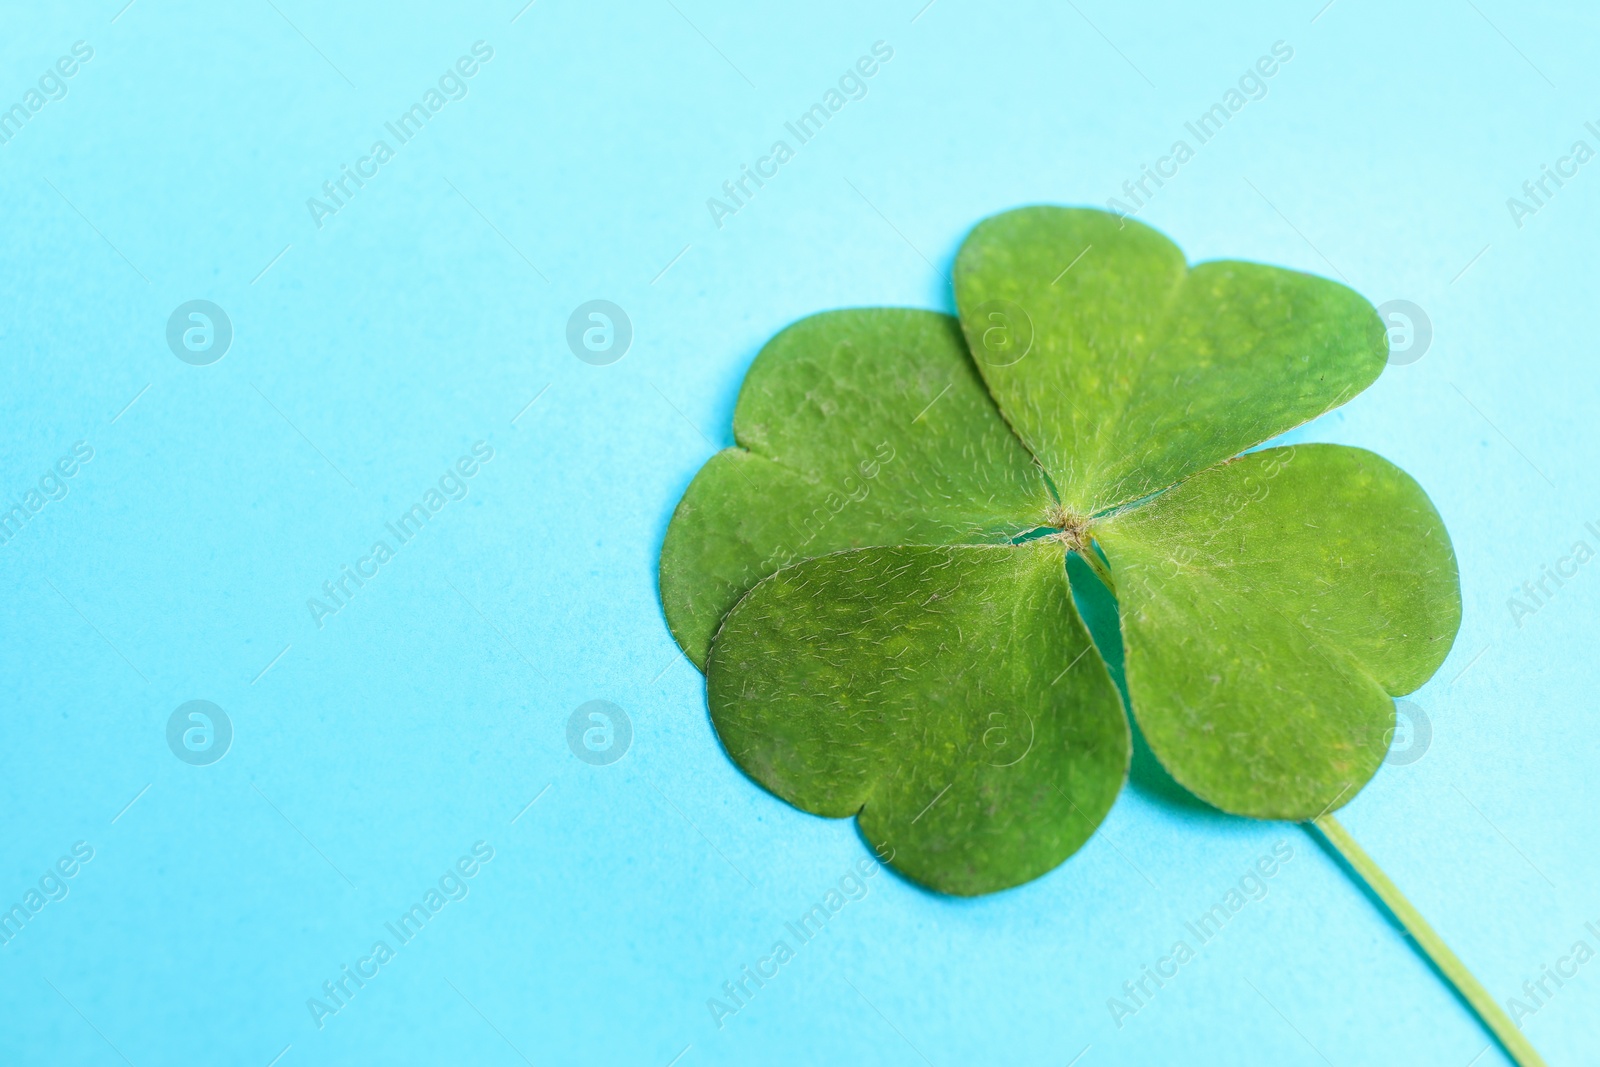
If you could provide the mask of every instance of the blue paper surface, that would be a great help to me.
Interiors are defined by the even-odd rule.
[[[1445,517],[1460,560],[1466,618],[1449,661],[1409,704],[1432,737],[1385,768],[1340,816],[1499,1001],[1522,1003],[1527,1034],[1552,1064],[1596,1063],[1600,1014],[1599,945],[1594,629],[1600,550],[1593,280],[1600,188],[1600,129],[1592,11],[1577,5],[1120,5],[565,3],[342,5],[108,0],[7,11],[0,59],[0,118],[0,510],[19,506],[1,544],[0,907],[22,906],[0,945],[0,1062],[103,1064],[1069,1064],[1443,1064],[1506,1062],[1422,958],[1302,828],[1225,817],[1135,780],[1089,845],[1046,878],[985,899],[945,900],[876,869],[851,824],[798,813],[749,782],[718,748],[699,675],[677,652],[658,608],[655,567],[670,510],[704,460],[726,443],[742,373],[767,337],[805,313],[854,304],[952,308],[947,273],[962,235],[983,216],[1025,203],[1124,204],[1200,259],[1245,257],[1341,278],[1375,302],[1411,301],[1432,327],[1365,395],[1292,436],[1373,448],[1418,478]],[[1204,943],[1190,926],[1276,851],[1275,873]],[[790,927],[841,883],[853,898],[804,941]]]

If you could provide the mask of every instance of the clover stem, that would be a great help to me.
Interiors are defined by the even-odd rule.
[[[1546,1067],[1545,1062],[1502,1009],[1422,916],[1366,852],[1330,813],[1313,818],[1312,823],[1381,901],[1439,972],[1474,1012],[1485,1027],[1518,1067]]]

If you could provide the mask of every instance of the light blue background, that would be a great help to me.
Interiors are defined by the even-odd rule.
[[[1375,301],[1411,299],[1433,318],[1432,349],[1296,437],[1372,447],[1418,477],[1445,516],[1460,559],[1466,617],[1451,659],[1413,699],[1433,720],[1433,746],[1419,763],[1386,767],[1341,817],[1502,1002],[1599,922],[1594,637],[1600,563],[1591,563],[1518,627],[1505,602],[1599,519],[1593,314],[1600,161],[1518,228],[1504,202],[1600,120],[1594,17],[1575,5],[1318,3],[1237,6],[980,4],[965,0],[720,6],[704,1],[383,4],[102,2],[8,7],[0,40],[0,102],[10,103],[79,39],[95,56],[0,152],[0,495],[15,500],[80,439],[95,456],[1,552],[0,903],[9,906],[79,839],[96,855],[0,954],[0,1062],[81,1064],[630,1063],[1080,1064],[1219,1063],[1468,1065],[1487,1037],[1396,931],[1300,828],[1221,817],[1134,782],[1086,849],[1036,883],[975,901],[943,900],[884,873],[719,1031],[705,1005],[866,853],[850,822],[806,817],[760,791],[724,757],[708,724],[701,676],[677,655],[656,601],[655,563],[670,510],[701,463],[725,443],[742,374],[763,341],[797,316],[844,305],[952,306],[945,274],[964,232],[983,215],[1033,201],[1103,204],[1280,39],[1295,56],[1141,213],[1199,260],[1227,255],[1340,276]],[[305,1004],[479,839],[496,850],[470,887],[319,1031]],[[338,614],[316,627],[305,604],[478,439],[496,458]],[[1119,1031],[1106,1005],[1280,839],[1295,851],[1269,889]],[[305,204],[478,39],[495,57],[339,214],[316,227]],[[748,206],[716,228],[704,204],[880,39],[895,56]],[[1591,962],[1526,1024],[1552,1065],[1595,1062],[1600,962]],[[624,306],[636,332],[625,359],[600,368],[576,360],[563,340],[568,313],[594,297]],[[164,343],[168,313],[200,297],[228,310],[236,338],[220,363],[187,366]],[[193,768],[166,747],[167,716],[191,698],[226,708],[236,735],[222,762]],[[624,706],[636,733],[621,762],[593,768],[566,747],[567,716],[591,698]]]

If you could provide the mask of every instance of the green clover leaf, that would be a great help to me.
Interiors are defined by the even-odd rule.
[[[1331,444],[1248,450],[1349,400],[1383,370],[1386,332],[1370,303],[1336,282],[1279,268],[1227,260],[1188,267],[1178,247],[1152,228],[1098,211],[1035,206],[988,218],[965,239],[954,268],[958,320],[931,312],[873,308],[822,313],[789,326],[764,347],[748,373],[733,420],[737,447],[718,453],[695,477],[673,517],[661,553],[661,594],[669,626],[685,653],[706,671],[711,718],[730,756],[759,784],[808,813],[857,817],[863,835],[909,877],[940,892],[978,895],[1034,879],[1077,851],[1105,816],[1127,776],[1131,739],[1122,699],[1076,607],[1066,559],[1076,553],[1118,598],[1127,703],[1160,764],[1186,789],[1224,811],[1261,818],[1309,820],[1349,800],[1378,769],[1394,724],[1393,700],[1426,682],[1447,655],[1461,616],[1455,557],[1442,521],[1417,482],[1376,454]]]

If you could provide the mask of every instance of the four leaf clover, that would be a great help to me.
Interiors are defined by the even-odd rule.
[[[1385,328],[1366,299],[1331,280],[1250,262],[1216,261],[1190,267],[1174,243],[1146,225],[1094,210],[1031,206],[983,220],[961,245],[953,276],[959,318],[911,309],[852,309],[815,314],[784,329],[765,346],[748,372],[733,419],[737,446],[712,457],[687,489],[665,536],[659,581],[668,623],[685,653],[706,672],[711,719],[729,755],[759,784],[808,813],[858,817],[861,832],[907,876],[939,892],[970,895],[1011,887],[1048,872],[1077,850],[1105,817],[1128,774],[1131,711],[1157,760],[1186,789],[1225,812],[1268,819],[1310,819],[1348,801],[1378,769],[1394,726],[1393,698],[1420,687],[1445,659],[1461,619],[1456,561],[1442,520],[1417,482],[1373,452],[1335,445],[1253,448],[1347,401],[1379,376],[1388,354]],[[1076,607],[1068,555],[1116,595],[1126,693],[1120,692]]]

